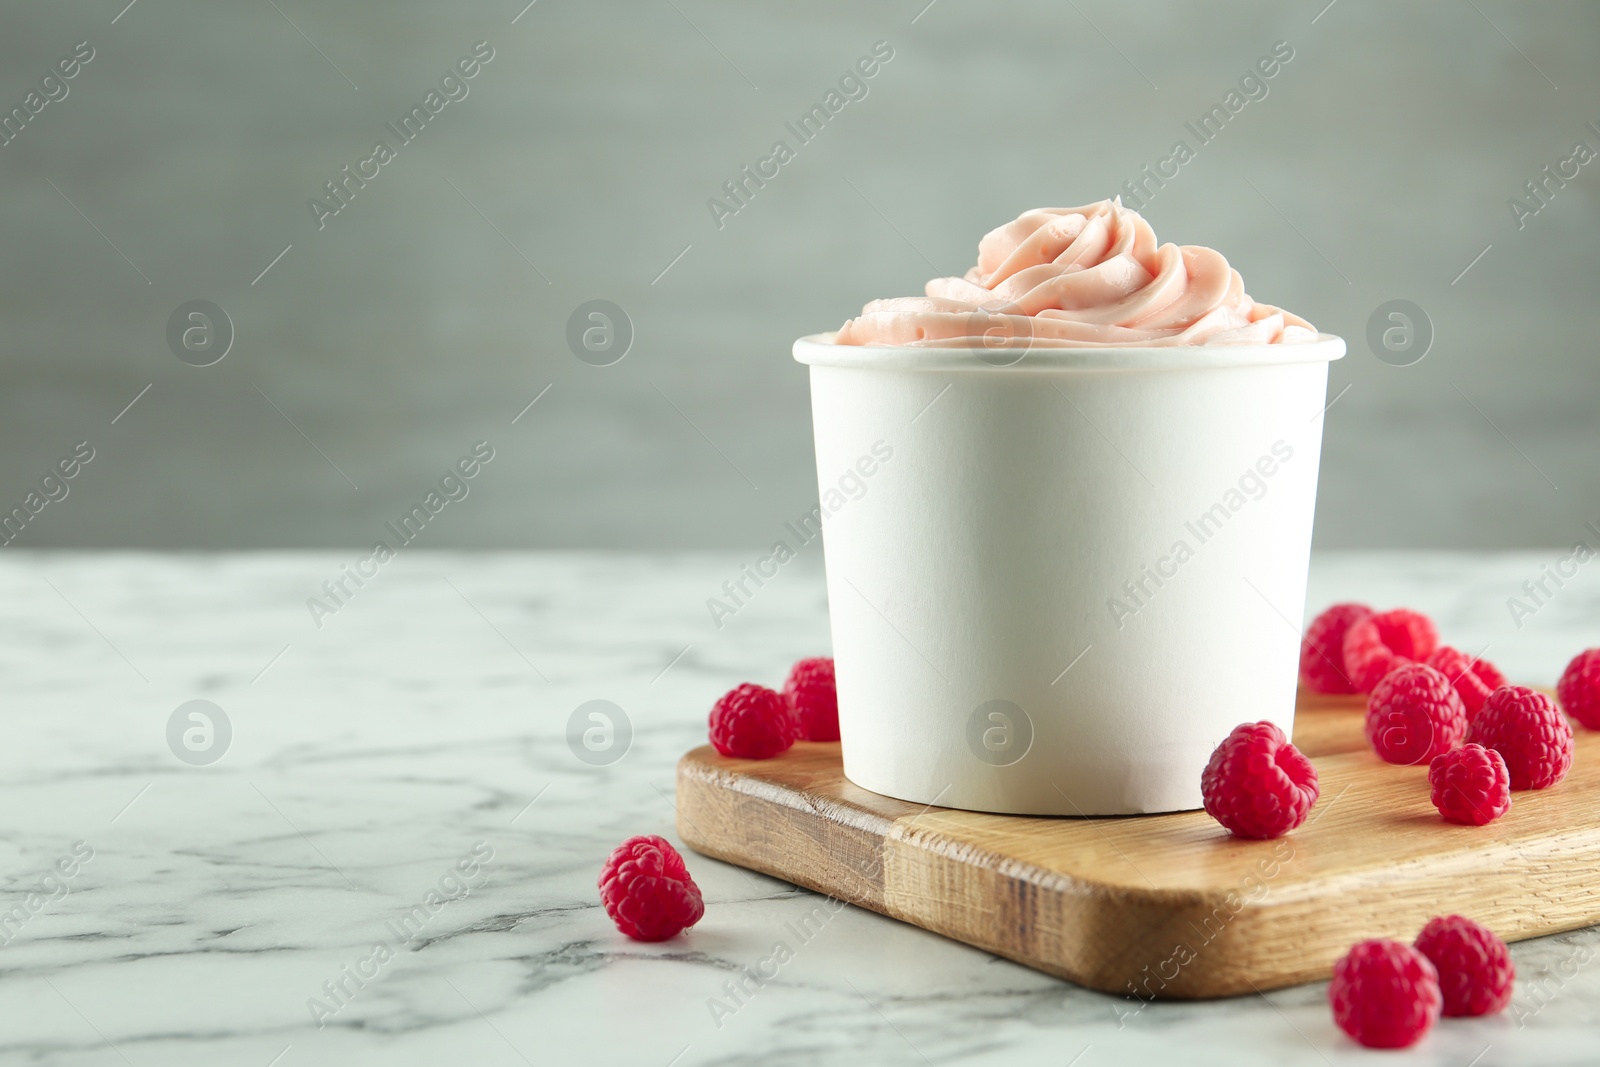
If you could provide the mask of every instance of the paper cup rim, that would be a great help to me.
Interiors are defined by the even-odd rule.
[[[1314,341],[1284,344],[1142,347],[1029,347],[1013,362],[1005,363],[1007,350],[976,345],[925,346],[863,346],[834,344],[835,331],[804,336],[793,343],[793,357],[803,365],[847,368],[946,372],[962,370],[980,371],[1055,370],[1108,371],[1184,370],[1232,367],[1287,365],[1330,362],[1344,357],[1347,343],[1336,335],[1319,333]]]

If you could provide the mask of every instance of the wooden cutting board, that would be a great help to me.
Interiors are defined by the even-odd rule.
[[[1512,941],[1600,923],[1600,735],[1579,729],[1575,765],[1565,780],[1550,790],[1514,793],[1511,812],[1483,828],[1445,824],[1430,803],[1425,767],[1394,767],[1377,760],[1364,739],[1362,699],[1301,696],[1294,741],[1317,766],[1322,794],[1303,827],[1274,842],[1235,840],[1204,812],[1109,818],[1020,817],[928,808],[867,792],[843,778],[838,744],[802,742],[776,760],[728,760],[704,745],[679,760],[677,780],[679,834],[693,849],[891,916],[1092,988],[1146,998],[1215,998],[1322,979],[1355,941],[1377,936],[1410,940],[1431,916],[1460,912]]]

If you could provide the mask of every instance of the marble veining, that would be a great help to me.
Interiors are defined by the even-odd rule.
[[[639,1065],[901,1063],[1345,1063],[1364,1057],[1332,1027],[1319,984],[1219,1002],[1145,1005],[1080,989],[855,907],[841,907],[806,941],[790,925],[822,900],[788,884],[691,854],[687,859],[707,898],[707,918],[687,937],[652,946],[621,939],[599,908],[593,882],[606,851],[630,833],[673,834],[674,760],[704,737],[704,711],[719,693],[740,680],[777,681],[793,658],[827,650],[826,602],[816,560],[800,559],[719,631],[704,606],[742,557],[728,555],[416,554],[398,560],[318,629],[304,603],[345,559],[337,553],[185,555],[11,553],[0,559],[0,668],[8,728],[0,755],[0,1064],[253,1064],[566,1063]],[[1549,684],[1573,651],[1600,643],[1600,579],[1581,571],[1530,617],[1514,620],[1505,602],[1560,552],[1491,555],[1372,554],[1317,557],[1309,603],[1355,598],[1431,611],[1454,643],[1492,657],[1515,679]],[[1600,933],[1591,930],[1514,945],[1520,992],[1512,1014],[1442,1026],[1409,1059],[1452,1066],[1595,1061],[1600,1055]],[[632,747],[610,767],[582,763],[566,744],[567,716],[589,699],[613,700],[632,720]],[[232,724],[232,742],[216,763],[191,767],[168,748],[168,719],[182,702],[213,700]],[[771,981],[735,998],[727,990],[783,938],[793,954]]]

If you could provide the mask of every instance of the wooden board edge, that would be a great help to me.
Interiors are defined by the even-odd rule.
[[[895,820],[846,805],[820,807],[796,802],[797,793],[717,765],[708,758],[709,746],[686,752],[677,765],[677,828],[680,838],[696,852],[760,872],[881,913],[885,910],[883,891],[883,846]]]
[[[938,834],[909,834],[899,827],[886,854],[885,914],[1086,987],[1139,1000],[1198,1000],[1250,994],[1329,978],[1333,964],[1356,942],[1378,936],[1410,942],[1429,918],[1454,912],[1471,915],[1509,942],[1600,924],[1600,889],[1584,872],[1600,868],[1600,836],[1586,826],[1537,842],[1505,845],[1503,862],[1465,874],[1447,863],[1424,874],[1405,864],[1348,885],[1336,909],[1324,898],[1272,892],[1275,869],[1294,861],[1293,835],[1274,841],[1275,854],[1234,891],[1211,893],[1146,893],[1085,883],[967,846],[930,848]],[[1529,895],[1537,902],[1529,915]]]
[[[1121,888],[1079,879],[928,829],[918,829],[914,817],[898,820],[885,854],[885,914],[1030,967],[1104,993],[1139,998],[1139,981],[1166,957],[1193,925],[1226,908],[1227,890]],[[1200,999],[1250,990],[1213,990],[1193,982],[1167,982],[1161,999]]]

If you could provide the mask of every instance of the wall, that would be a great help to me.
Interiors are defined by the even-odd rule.
[[[96,456],[14,541],[19,546],[249,547],[362,545],[420,500],[477,440],[496,454],[424,535],[432,546],[756,546],[816,498],[805,375],[787,354],[794,336],[835,326],[872,297],[918,292],[929,275],[965,271],[983,232],[1031,206],[1084,203],[1113,193],[1185,138],[1197,152],[1145,209],[1162,239],[1222,248],[1258,298],[1287,306],[1351,342],[1350,357],[1334,366],[1317,534],[1319,547],[1557,546],[1600,517],[1595,342],[1597,163],[1585,167],[1520,227],[1506,202],[1580,140],[1600,150],[1600,8],[1579,3],[1426,5],[997,3],[741,5],[679,0],[618,4],[468,3],[111,3],[13,6],[0,39],[0,105],[14,106],[81,40],[95,55],[0,153],[1,273],[0,504],[9,509],[82,440]],[[879,40],[894,56],[781,173],[720,227],[705,203],[742,165],[754,163]],[[358,161],[480,40],[494,56],[336,215],[317,221],[307,202]],[[594,298],[621,305],[634,325],[631,350],[612,367],[580,363],[565,341],[569,315]],[[225,358],[209,368],[180,363],[167,343],[168,317],[194,298],[222,306],[237,334]],[[1374,309],[1401,298],[1424,308],[1435,338],[1425,359],[1405,368],[1380,362],[1365,340]],[[1294,56],[1208,145],[1185,130],[1280,40]]]

